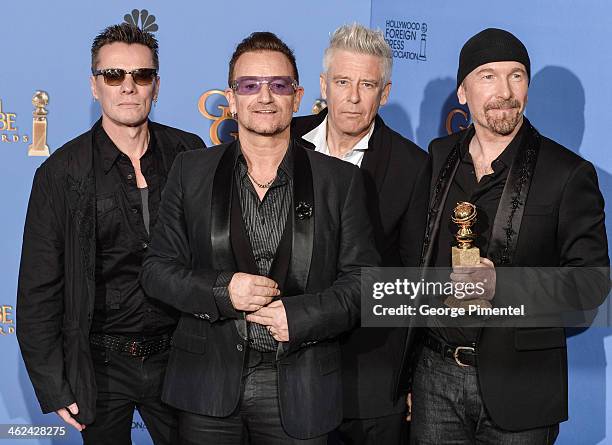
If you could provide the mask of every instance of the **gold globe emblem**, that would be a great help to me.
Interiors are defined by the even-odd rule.
[[[472,247],[472,243],[476,237],[471,230],[471,226],[476,222],[477,211],[476,210],[476,206],[468,202],[459,202],[454,209],[453,216],[451,217],[452,221],[459,226],[459,230],[455,236],[459,244],[459,248],[465,250]]]

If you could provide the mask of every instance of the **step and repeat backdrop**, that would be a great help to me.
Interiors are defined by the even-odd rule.
[[[101,116],[98,104],[92,100],[89,85],[91,40],[105,26],[127,21],[155,33],[160,43],[161,92],[151,119],[199,134],[209,146],[232,138],[236,129],[222,92],[226,86],[228,61],[237,42],[255,30],[273,30],[295,50],[305,95],[299,114],[311,113],[319,97],[319,78],[322,54],[331,32],[343,23],[360,22],[382,30],[394,53],[392,99],[380,112],[389,125],[425,149],[432,138],[457,130],[469,122],[467,110],[458,105],[454,90],[458,52],[467,38],[487,26],[503,27],[514,33],[526,44],[533,62],[527,115],[540,131],[595,163],[605,198],[612,201],[612,164],[607,135],[611,119],[612,86],[608,80],[612,64],[612,53],[605,48],[611,34],[607,26],[612,8],[606,1],[558,2],[551,0],[520,0],[509,4],[476,0],[462,4],[449,0],[430,2],[419,0],[310,0],[304,3],[237,0],[231,3],[186,1],[178,2],[108,0],[102,3],[73,1],[51,2],[33,1],[4,3],[0,7],[0,27],[3,43],[0,53],[0,149],[4,160],[0,165],[0,197],[4,209],[0,224],[0,349],[3,359],[0,364],[0,424],[61,425],[57,416],[41,414],[18,349],[15,333],[16,286],[24,218],[34,170],[46,159],[45,144],[51,153],[65,142],[88,129]],[[612,444],[612,367],[612,329],[596,327],[572,333],[568,343],[570,364],[570,421],[563,424],[558,444]],[[19,443],[46,444],[81,444],[79,433],[67,429],[65,436],[52,439],[24,439]],[[134,444],[151,444],[144,424],[136,413],[132,426]],[[612,312],[607,304],[598,312],[599,325],[610,325]]]

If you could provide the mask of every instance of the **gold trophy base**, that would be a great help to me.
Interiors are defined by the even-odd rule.
[[[46,146],[42,149],[35,148],[31,146],[28,149],[28,153],[27,151],[28,156],[46,156],[46,157],[50,156],[50,154],[48,146]]]
[[[452,263],[453,267],[460,266],[474,266],[480,264],[480,250],[476,247],[464,249],[455,246],[451,248],[452,256]],[[477,306],[485,308],[492,308],[491,304],[488,300],[478,299],[468,299],[470,300],[459,299],[451,295],[446,298],[444,304],[449,307],[460,308],[464,308],[466,311],[469,310],[469,306]]]
[[[464,249],[454,246],[451,248],[452,258],[452,263],[453,267],[460,266],[477,266],[480,262],[480,253],[478,247],[473,247]]]

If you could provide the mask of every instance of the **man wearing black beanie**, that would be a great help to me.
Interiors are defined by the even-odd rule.
[[[467,201],[476,207],[477,217],[473,230],[478,236],[474,242],[480,253],[480,263],[472,267],[454,267],[451,279],[454,283],[488,283],[482,295],[476,295],[482,306],[502,307],[508,303],[525,305],[527,311],[545,309],[555,314],[564,305],[586,309],[598,307],[609,292],[609,264],[602,198],[592,164],[539,133],[524,116],[530,77],[530,60],[525,46],[512,33],[499,29],[486,29],[469,39],[461,49],[457,78],[457,96],[469,109],[473,123],[463,131],[432,141],[429,147],[433,168],[430,208],[422,260],[424,266],[451,267],[451,247],[455,245],[457,226],[450,220],[457,202]],[[567,419],[567,358],[564,327],[494,327],[495,319],[481,319],[478,327],[462,326],[454,327],[437,322],[422,330],[419,340],[421,346],[413,378],[411,444],[479,443],[532,445],[555,443],[560,422]],[[565,282],[555,281],[556,292],[547,292],[539,274],[534,279],[508,281],[504,272],[519,267],[544,267],[557,272],[570,266],[578,270],[587,285],[564,288]],[[470,296],[466,294],[464,303],[470,304]]]

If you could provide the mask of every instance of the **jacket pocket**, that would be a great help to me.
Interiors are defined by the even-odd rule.
[[[172,340],[173,348],[184,350],[192,353],[199,354],[205,354],[207,346],[207,341],[206,337],[193,334],[177,330],[174,334]]]
[[[515,332],[515,347],[517,351],[541,350],[566,347],[565,329],[558,327],[553,327],[551,328],[518,328]]]
[[[117,208],[117,203],[114,195],[105,195],[97,197],[96,202],[96,213],[98,217],[102,217],[107,213]]]

